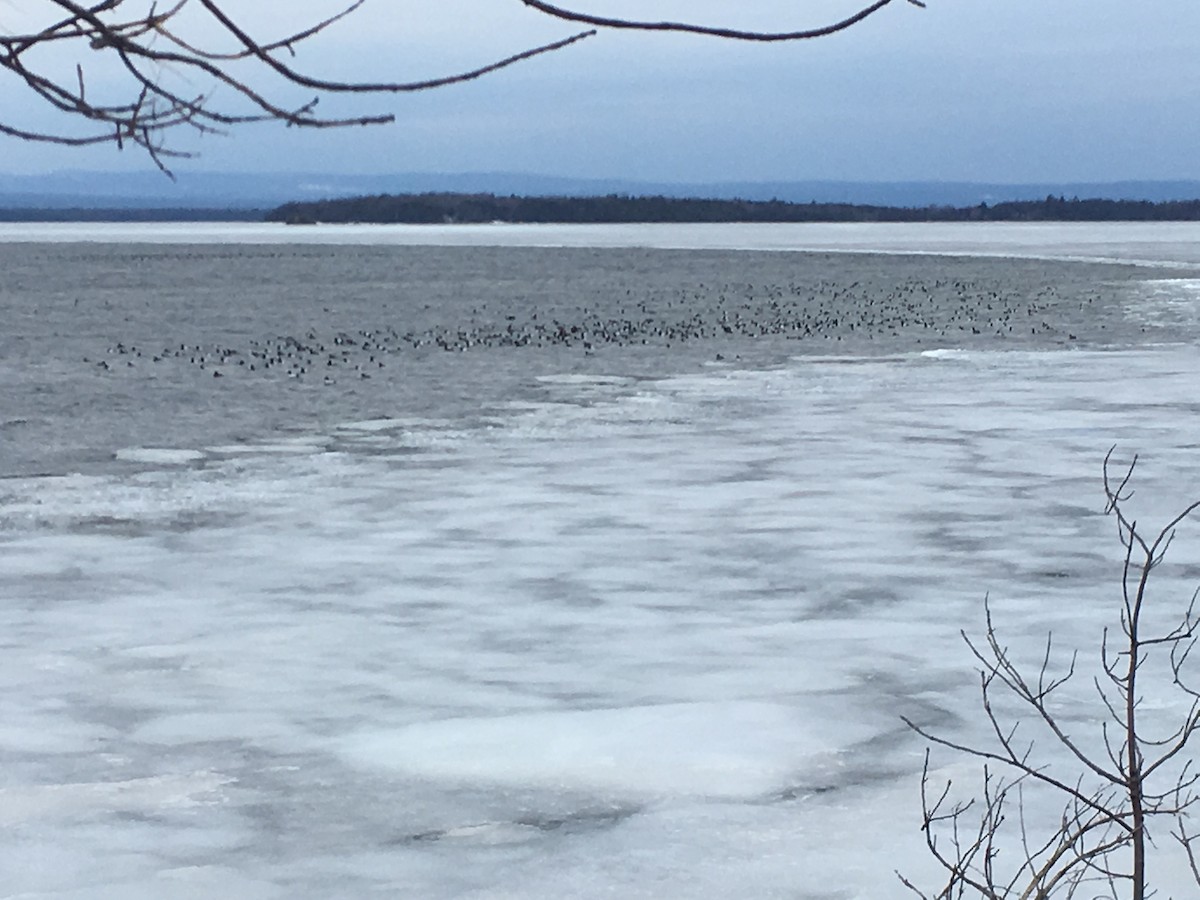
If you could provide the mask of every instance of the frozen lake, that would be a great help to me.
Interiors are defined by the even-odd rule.
[[[919,830],[918,777],[925,744],[899,723],[903,714],[959,737],[979,735],[975,677],[958,629],[979,632],[985,594],[1021,658],[1037,660],[1048,628],[1062,645],[1091,647],[1116,608],[1120,555],[1098,480],[1105,450],[1142,454],[1134,512],[1155,523],[1200,495],[1200,281],[1182,265],[1197,262],[1197,229],[1120,226],[1026,230],[1008,240],[964,229],[917,235],[831,228],[776,239],[738,225],[723,234],[544,231],[508,242],[434,230],[403,247],[386,231],[185,227],[165,232],[91,226],[0,233],[0,313],[13,325],[0,344],[0,613],[3,623],[0,807],[4,896],[28,898],[730,898],[878,898],[906,896],[892,870],[934,884]],[[1184,529],[1158,579],[1165,603],[1187,598],[1200,579],[1200,523]],[[969,781],[976,767],[939,753],[937,771]],[[1060,261],[1066,258],[1158,262],[1157,268]],[[1083,707],[1063,714],[1084,729],[1093,717]]]
[[[793,223],[687,224],[559,225],[517,224],[421,226],[341,225],[298,227],[267,223],[0,223],[0,242],[101,242],[188,244],[208,243],[227,244],[556,247],[858,252],[1048,258],[1145,262],[1152,265],[1200,265],[1200,226],[1191,222],[1116,223]]]

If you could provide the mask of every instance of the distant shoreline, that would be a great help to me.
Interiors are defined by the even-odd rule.
[[[273,209],[166,207],[78,207],[62,208],[20,207],[0,208],[0,223],[69,223],[270,222],[296,225],[351,224],[477,225],[484,224],[634,224],[838,223],[1103,222],[1200,222],[1200,200],[1159,201],[1085,199],[1048,196],[1042,200],[956,206],[933,205],[917,207],[861,204],[627,196],[509,196],[444,192],[415,194],[387,194],[328,200],[286,203]]]
[[[296,225],[329,224],[599,224],[771,223],[1048,222],[1163,221],[1200,221],[1200,200],[1168,201],[1161,202],[1053,197],[1037,201],[1019,201],[961,207],[941,206],[906,207],[833,203],[696,199],[611,195],[602,197],[504,196],[490,194],[431,193],[371,196],[283,204],[265,215],[267,221]]]

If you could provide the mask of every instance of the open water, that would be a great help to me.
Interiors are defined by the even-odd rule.
[[[1120,556],[1098,481],[1104,451],[1141,452],[1134,511],[1153,524],[1200,495],[1200,290],[1194,229],[1111,225],[1013,230],[510,229],[54,228],[0,231],[0,808],[2,896],[96,898],[903,897],[894,869],[933,886],[937,873],[923,853],[918,784],[925,743],[899,723],[903,714],[957,738],[983,738],[970,659],[958,631],[980,632],[985,594],[1022,661],[1038,662],[1046,634],[1087,654],[1116,612]],[[1155,582],[1164,607],[1178,608],[1200,579],[1200,524],[1182,532]],[[934,771],[970,783],[978,766],[941,753]],[[1081,692],[1061,713],[1086,731],[1099,717]],[[1151,686],[1150,707],[1166,720],[1187,704]],[[1176,859],[1159,867],[1165,890],[1181,891]]]

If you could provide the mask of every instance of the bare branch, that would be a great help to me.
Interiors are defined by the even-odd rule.
[[[890,5],[895,0],[878,0],[842,20],[830,24],[809,29],[780,32],[762,32],[667,21],[642,21],[600,16],[566,8],[539,0],[520,0],[524,5],[546,15],[566,21],[607,29],[667,32],[675,32],[753,42],[784,42],[808,40],[829,36],[850,28]],[[924,9],[925,3],[917,0],[906,1]]]
[[[71,0],[44,0],[61,17],[29,33],[0,35],[0,72],[6,72],[28,91],[71,121],[85,123],[82,132],[53,132],[0,122],[0,134],[19,139],[75,146],[109,143],[140,146],[164,172],[163,159],[190,155],[167,146],[178,128],[200,134],[221,132],[235,125],[272,121],[303,128],[335,128],[393,123],[396,113],[388,111],[346,116],[318,114],[318,102],[326,96],[407,94],[467,83],[540,56],[563,50],[597,34],[598,29],[688,32],[711,37],[751,41],[798,41],[837,33],[873,15],[894,0],[877,0],[846,19],[818,28],[791,32],[757,32],[665,22],[644,22],[596,16],[552,4],[520,1],[542,16],[587,25],[584,30],[547,43],[537,44],[485,64],[440,76],[402,82],[386,80],[348,81],[320,77],[294,64],[299,49],[360,10],[366,0],[350,0],[335,13],[277,38],[261,38],[235,20],[229,5],[221,0],[175,0],[164,8],[152,3],[148,11],[127,12],[121,0],[103,0],[89,5]],[[70,79],[63,80],[32,60],[38,47],[72,46],[117,64],[125,74],[125,100],[105,102],[88,90],[83,58],[75,61]],[[193,38],[194,25],[183,17],[189,9],[199,9],[216,28],[215,42]],[[277,98],[278,91],[298,87],[316,93],[299,107]],[[198,79],[210,86],[185,97],[169,85]]]

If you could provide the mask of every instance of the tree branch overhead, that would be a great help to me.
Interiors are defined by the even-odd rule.
[[[512,0],[538,15],[583,28],[551,42],[534,44],[471,68],[413,81],[356,81],[322,78],[296,62],[303,47],[360,10],[367,0],[355,0],[316,22],[300,25],[281,37],[261,35],[235,17],[237,10],[222,0],[179,0],[165,5],[113,0],[84,4],[69,0],[41,0],[48,24],[22,33],[0,34],[0,72],[63,118],[64,129],[51,131],[0,120],[0,134],[22,140],[77,146],[111,143],[141,147],[163,171],[167,159],[192,155],[176,148],[171,136],[180,130],[196,133],[222,132],[240,124],[275,121],[292,127],[329,128],[390,123],[397,117],[391,111],[345,116],[320,114],[317,109],[322,98],[348,94],[381,96],[424,91],[468,82],[540,56],[555,53],[605,31],[677,32],[721,39],[757,42],[801,41],[830,35],[850,28],[898,0],[876,0],[838,21],[803,30],[760,32],[681,22],[636,20],[603,16],[536,0]],[[122,86],[104,100],[89,82],[90,66],[100,62],[116,68]],[[38,54],[47,48],[76,55],[69,78]],[[281,98],[298,87],[313,92],[313,97],[298,105]],[[201,84],[199,91],[175,86]],[[920,0],[903,0],[922,7]]]

